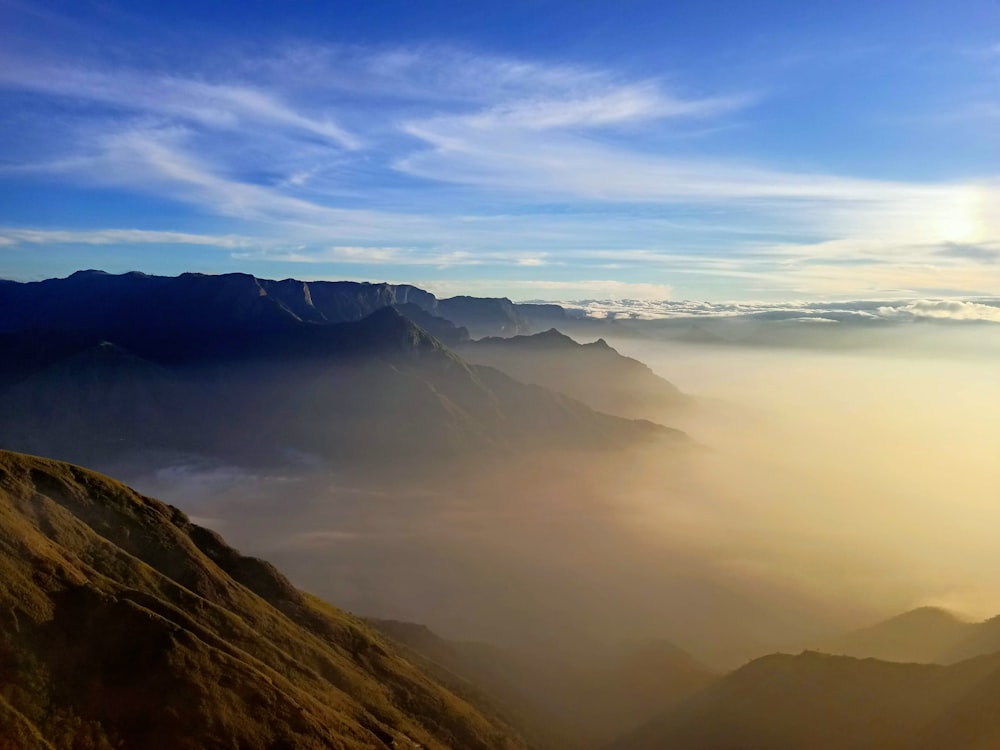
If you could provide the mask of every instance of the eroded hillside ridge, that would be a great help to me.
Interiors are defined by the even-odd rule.
[[[69,464],[0,451],[0,687],[0,747],[25,748],[248,748],[266,750],[285,748],[523,748],[523,742],[510,727],[440,685],[405,659],[392,644],[354,617],[299,591],[269,564],[239,554],[216,535],[191,523],[183,513],[103,476]]]

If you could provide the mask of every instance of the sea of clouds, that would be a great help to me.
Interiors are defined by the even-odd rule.
[[[979,298],[972,300],[939,299],[784,302],[720,302],[628,299],[563,301],[558,303],[582,318],[652,320],[678,318],[749,318],[779,320],[808,323],[825,323],[914,320],[1000,323],[1000,298]]]

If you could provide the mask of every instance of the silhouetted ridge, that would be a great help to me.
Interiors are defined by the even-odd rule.
[[[815,750],[879,750],[987,750],[1000,738],[1000,654],[949,666],[906,664],[805,652],[797,656],[774,655],[756,659],[612,746],[617,750],[708,750],[718,748],[761,750],[808,748]]]
[[[186,273],[176,277],[149,276],[136,272],[114,275],[92,270],[77,272],[66,278],[27,283],[3,282],[0,286],[0,331],[33,330],[70,330],[95,333],[116,341],[128,325],[154,331],[187,322],[211,329],[276,326],[292,321],[328,324],[359,320],[384,307],[405,305],[475,331],[476,335],[527,333],[527,325],[510,300],[466,297],[439,300],[432,294],[414,286],[361,282],[304,282],[292,279],[273,281],[239,273],[216,275]]]
[[[551,328],[545,331],[531,335],[519,335],[511,337],[487,337],[479,340],[476,344],[512,348],[529,348],[549,350],[559,347],[570,349],[581,346],[570,337],[562,333],[555,328]]]
[[[890,661],[951,664],[977,656],[1000,652],[1000,616],[980,622],[969,622],[944,609],[933,607],[920,607],[871,626],[829,638],[817,644],[818,650],[862,658],[873,657]]]

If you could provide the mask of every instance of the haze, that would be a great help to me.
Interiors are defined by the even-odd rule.
[[[622,338],[610,342],[623,353],[649,363],[655,371],[698,399],[698,408],[650,417],[684,429],[701,445],[676,455],[661,448],[604,456],[542,451],[486,469],[449,464],[428,477],[346,486],[341,477],[303,467],[268,474],[246,467],[178,465],[131,478],[140,490],[174,502],[245,550],[277,562],[298,584],[360,614],[424,622],[446,635],[535,648],[574,649],[663,637],[724,668],[774,650],[795,650],[835,632],[921,605],[940,605],[978,619],[1000,611],[1000,558],[994,535],[1000,515],[992,499],[1000,474],[993,452],[1000,441],[1000,404],[988,360],[977,354],[943,358],[913,351],[846,353],[691,345]]]

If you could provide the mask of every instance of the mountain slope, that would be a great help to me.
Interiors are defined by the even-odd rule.
[[[580,344],[553,328],[545,332],[529,336],[516,336],[509,338],[488,338],[463,344],[456,349],[469,362],[494,367],[523,382],[535,384],[564,393],[599,411],[631,418],[648,418],[687,406],[691,401],[672,384],[656,375],[649,367],[635,359],[622,356],[602,339],[589,344]]]
[[[917,748],[924,750],[987,750],[1000,740],[1000,655],[982,657],[950,666],[893,663],[806,652],[797,656],[773,655],[753,661],[614,745],[615,750],[706,750],[724,748],[747,750],[887,750]]]
[[[949,664],[973,657],[1000,651],[1000,617],[978,623],[968,622],[943,609],[923,606],[868,627],[840,635],[817,644],[817,650],[828,653],[865,658],[871,657],[887,661]]]
[[[451,674],[486,691],[496,708],[529,738],[541,745],[565,750],[599,747],[660,713],[667,706],[681,701],[714,681],[715,675],[685,652],[665,642],[650,643],[636,649],[613,649],[576,655],[572,658],[499,648],[484,643],[445,640],[422,625],[391,620],[370,620],[372,625],[409,649],[415,660],[430,669],[445,669],[444,680]]]
[[[0,629],[0,746],[71,748],[303,748],[521,748],[524,743],[499,720],[490,719],[416,669],[386,641],[355,619],[295,589],[269,564],[239,555],[216,535],[190,523],[182,513],[100,475],[66,464],[0,451]]]
[[[679,434],[649,423],[629,421],[598,413],[561,395],[518,382],[492,369],[470,365],[388,306],[357,322],[318,324],[288,319],[276,328],[243,323],[234,315],[225,326],[196,326],[183,322],[146,331],[141,320],[135,329],[118,322],[88,334],[92,340],[56,335],[48,348],[36,346],[35,370],[0,391],[0,447],[36,452],[85,463],[99,462],[121,451],[154,448],[214,455],[238,462],[279,460],[286,455],[312,455],[334,464],[391,463],[402,466],[432,459],[524,450],[539,446],[609,447]],[[9,334],[14,352],[26,350],[23,333]],[[94,439],[79,439],[91,431]]]

